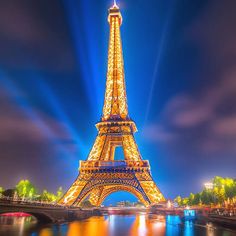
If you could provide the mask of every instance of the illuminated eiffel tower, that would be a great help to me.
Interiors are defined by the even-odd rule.
[[[106,197],[110,194],[117,191],[126,191],[133,194],[146,206],[158,203],[165,200],[162,194],[154,182],[150,172],[150,166],[148,160],[143,161],[134,138],[134,134],[137,130],[135,123],[129,118],[125,85],[123,59],[120,32],[120,26],[122,22],[122,18],[118,5],[115,3],[109,10],[108,21],[110,25],[110,32],[107,75],[105,97],[102,117],[100,122],[96,124],[98,130],[98,134],[86,161],[80,161],[79,174],[75,181],[63,197],[59,202],[61,204],[78,206],[86,199],[96,206],[100,206]],[[115,150],[119,146],[123,147],[124,156],[124,160],[114,160]]]

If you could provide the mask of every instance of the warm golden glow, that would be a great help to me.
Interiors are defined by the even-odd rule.
[[[98,236],[102,236],[107,235],[109,234],[108,230],[108,226],[103,216],[99,216],[101,217],[92,217],[92,219],[88,219],[84,221],[78,221],[70,223],[68,227],[68,231],[67,236],[86,236],[84,235],[91,236],[95,235]]]
[[[134,235],[141,236],[145,235],[149,236],[154,235],[165,235],[166,231],[166,229],[165,216],[157,216],[157,218],[151,219],[149,215],[141,214],[140,215],[136,215],[135,221],[133,223],[131,227],[129,235]]]
[[[80,161],[79,175],[76,180],[64,196],[59,202],[60,204],[79,206],[85,199],[89,199],[90,203],[99,207],[107,196],[114,192],[121,191],[127,191],[134,195],[146,206],[160,202],[165,200],[162,194],[154,182],[151,175],[149,162],[142,159],[140,152],[134,138],[134,134],[137,130],[135,123],[129,119],[124,75],[124,71],[122,50],[120,32],[120,26],[122,22],[122,18],[118,6],[115,4],[109,11],[108,21],[110,25],[110,35],[108,57],[108,63],[106,87],[105,97],[102,118],[100,122],[96,124],[98,130],[98,134],[86,161]],[[125,160],[114,161],[115,149],[120,146],[123,148]]]
[[[43,229],[39,232],[39,236],[53,236],[53,231],[49,228],[45,228]]]
[[[128,114],[127,100],[126,93],[124,75],[124,64],[123,60],[121,40],[120,33],[120,26],[122,21],[122,17],[119,10],[115,5],[109,11],[108,19],[110,26],[110,36],[108,54],[108,59],[107,76],[105,97],[103,111],[103,115],[102,120],[104,121],[106,120],[121,119],[125,120],[127,118]]]

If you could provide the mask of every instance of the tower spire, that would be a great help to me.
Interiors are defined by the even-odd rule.
[[[128,110],[126,92],[124,74],[124,64],[123,59],[122,46],[120,32],[120,26],[122,23],[122,17],[119,8],[114,0],[114,5],[109,9],[108,20],[110,27],[110,34],[108,54],[107,78],[106,83],[106,88],[104,104],[103,109],[102,121],[113,120],[124,120],[128,119]]]
[[[116,0],[114,0],[113,5],[113,7],[119,8],[118,7]]]

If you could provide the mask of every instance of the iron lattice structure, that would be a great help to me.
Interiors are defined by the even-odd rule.
[[[108,21],[110,25],[110,34],[108,56],[108,62],[106,88],[102,118],[100,122],[96,124],[98,130],[98,134],[86,161],[80,161],[79,174],[76,180],[59,202],[61,204],[79,206],[87,198],[94,206],[100,206],[105,198],[110,194],[117,191],[127,191],[135,195],[146,206],[157,203],[165,200],[162,194],[154,182],[151,175],[149,162],[146,160],[143,161],[134,138],[134,134],[137,130],[135,123],[129,118],[128,113],[127,99],[125,86],[123,58],[120,31],[120,26],[122,22],[122,17],[118,6],[115,4],[109,10]],[[115,148],[122,145],[124,153],[124,160],[114,161]]]

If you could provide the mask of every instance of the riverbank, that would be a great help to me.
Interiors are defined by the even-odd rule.
[[[211,214],[207,215],[209,216],[203,216],[199,218],[207,222],[211,222],[218,225],[229,228],[236,229],[236,217],[234,216],[223,216]]]

